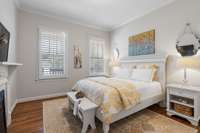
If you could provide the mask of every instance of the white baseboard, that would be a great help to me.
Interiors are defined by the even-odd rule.
[[[12,120],[12,113],[15,107],[16,107],[17,101],[16,99],[14,103],[8,111],[8,114],[7,118],[8,116],[7,121],[7,127],[11,124]]]
[[[67,93],[57,93],[53,94],[45,95],[33,97],[21,98],[17,99],[17,103],[20,103],[32,101],[46,99],[56,97],[62,96],[66,96]]]
[[[15,107],[16,107],[17,101],[16,99],[13,105],[12,104],[10,111],[9,109],[9,113],[12,113]]]

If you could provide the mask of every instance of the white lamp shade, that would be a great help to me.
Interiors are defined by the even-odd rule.
[[[119,49],[117,48],[116,47],[113,51],[113,56],[110,61],[109,65],[112,67],[116,67],[120,65],[119,53]]]
[[[177,66],[181,68],[187,68],[196,69],[200,69],[200,58],[196,57],[182,57],[184,58],[180,58],[177,63]]]

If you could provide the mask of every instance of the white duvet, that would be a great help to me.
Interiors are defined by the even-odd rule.
[[[139,81],[135,80],[123,79],[128,81],[136,86],[136,90],[140,93],[141,97],[141,101],[155,96],[160,95],[163,93],[162,90],[161,85],[160,83],[156,81],[150,82]],[[100,84],[95,84],[89,81],[80,80],[77,85],[82,85],[78,88],[83,92],[84,92],[87,97],[92,101],[98,105],[102,105],[101,104],[103,100],[104,94],[101,88],[102,88],[102,85]],[[89,82],[91,83],[86,83]]]

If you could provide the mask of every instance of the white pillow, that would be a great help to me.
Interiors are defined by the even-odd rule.
[[[125,68],[118,68],[118,69],[114,71],[114,77],[117,78],[127,79],[130,78],[130,70]]]
[[[151,82],[152,80],[152,69],[147,69],[143,68],[145,69],[132,69],[131,79],[135,80],[144,81]]]

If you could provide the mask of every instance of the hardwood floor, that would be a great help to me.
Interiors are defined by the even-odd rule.
[[[12,123],[8,130],[8,133],[43,133],[43,126],[42,113],[43,107],[42,102],[44,101],[40,100],[42,101],[38,101],[23,103],[17,104],[17,105],[13,112],[12,117]]]
[[[46,100],[40,100],[41,101],[36,101],[23,103],[17,104],[17,105],[13,112],[12,117],[12,123],[8,130],[8,133],[43,133],[43,122],[42,117],[43,117],[42,113],[43,107],[42,102]],[[152,105],[154,106],[149,107],[149,109],[158,113],[164,115],[168,117],[164,108],[162,108],[157,105]],[[173,116],[169,118],[171,118],[173,119],[189,126],[193,126],[186,120],[178,117]],[[200,133],[200,125],[197,127],[196,128],[198,129],[198,133]],[[51,99],[46,99],[49,100]]]

